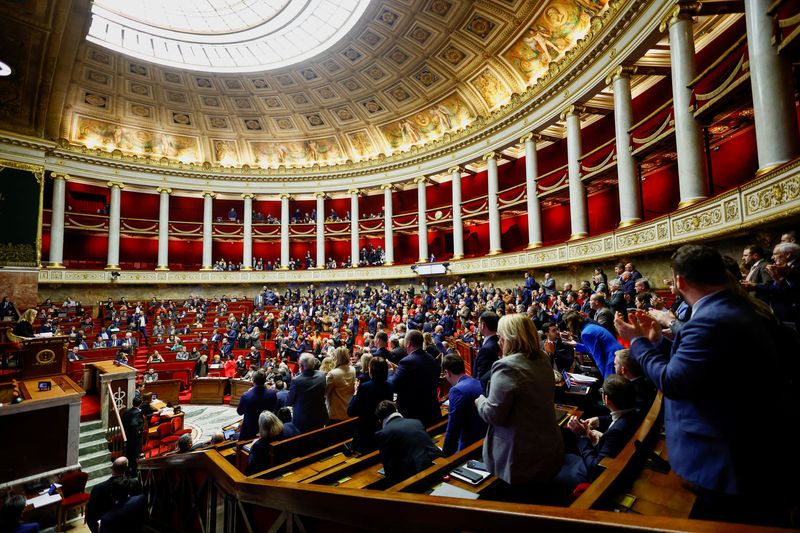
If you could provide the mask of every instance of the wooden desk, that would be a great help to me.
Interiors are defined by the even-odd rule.
[[[238,406],[241,396],[248,390],[253,386],[253,382],[248,380],[238,379],[231,379],[231,383],[230,406]]]
[[[165,402],[169,402],[175,405],[179,405],[179,394],[182,381],[178,379],[165,379],[145,384],[143,394],[152,393],[156,394],[158,399]]]
[[[221,405],[223,402],[225,388],[228,382],[228,378],[220,378],[209,377],[205,378],[195,378],[192,382],[192,389],[191,404],[202,404]]]

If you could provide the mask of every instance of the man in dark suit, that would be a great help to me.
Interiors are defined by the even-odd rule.
[[[760,245],[751,244],[744,248],[742,255],[742,265],[749,270],[745,277],[745,281],[758,285],[771,282],[772,278],[767,270],[768,263],[764,249]]]
[[[449,406],[448,423],[443,446],[443,452],[446,457],[483,438],[486,434],[487,426],[480,417],[475,406],[475,400],[485,391],[478,380],[465,374],[465,368],[463,359],[457,355],[449,354],[443,357],[442,366],[446,379],[451,385],[448,398]]]
[[[112,463],[111,476],[93,487],[87,507],[86,512],[86,519],[87,525],[92,533],[97,533],[99,530],[99,521],[101,517],[113,507],[114,503],[112,496],[112,485],[115,479],[120,478],[124,478],[127,472],[129,465],[128,459],[124,456],[118,458]],[[142,491],[140,482],[136,479],[130,479],[130,491],[132,495],[140,495]]]
[[[496,332],[499,320],[499,316],[495,313],[490,311],[484,311],[479,318],[479,331],[484,340],[478,352],[474,362],[475,369],[472,376],[480,381],[482,386],[486,391],[491,373],[492,364],[499,359],[500,353],[500,349]]]
[[[602,398],[611,413],[611,424],[602,433],[592,428],[589,420],[581,420],[573,416],[568,423],[568,428],[577,440],[570,439],[569,432],[565,432],[565,445],[567,449],[564,464],[556,478],[556,484],[567,490],[573,490],[578,484],[592,482],[603,470],[598,466],[602,459],[616,457],[636,431],[641,420],[637,415],[635,407],[635,391],[633,385],[628,379],[616,374],[611,374],[604,380]]]
[[[746,296],[730,284],[721,254],[710,246],[686,245],[677,250],[672,258],[674,285],[693,309],[691,317],[671,342],[661,336],[662,328],[647,313],[637,312],[627,324],[618,316],[615,322],[621,337],[631,343],[631,357],[641,365],[645,374],[664,395],[666,437],[670,464],[675,473],[698,487],[698,495],[691,517],[695,518],[780,525],[785,523],[784,507],[787,496],[782,489],[792,483],[788,446],[796,441],[794,424],[769,424],[763,417],[774,409],[774,387],[770,381],[749,377],[752,370],[752,350],[757,348],[760,368],[777,368],[778,360],[776,346],[769,333],[768,315],[760,312]],[[746,392],[735,389],[746,384]]]
[[[309,354],[300,355],[299,364],[301,373],[292,380],[286,404],[293,407],[293,423],[302,432],[306,432],[321,428],[328,422],[328,414],[325,402],[326,379],[323,373],[315,369],[315,357]]]
[[[135,477],[137,470],[137,461],[141,452],[144,426],[144,420],[141,406],[143,402],[141,396],[133,398],[131,408],[124,411],[121,418],[127,439],[125,455],[129,462],[131,475]]]
[[[382,357],[388,360],[391,358],[391,352],[387,349],[388,341],[388,335],[383,331],[377,331],[375,335],[372,352],[373,357]]]
[[[405,348],[408,355],[400,360],[390,380],[396,391],[398,408],[404,417],[419,419],[426,428],[441,419],[441,412],[438,400],[437,389],[439,383],[440,369],[434,358],[423,349],[423,334],[417,330],[409,330],[405,337]]]
[[[378,406],[375,413],[383,428],[375,434],[386,478],[394,484],[416,474],[431,465],[434,459],[442,456],[442,452],[435,445],[419,420],[404,418],[397,410],[396,405],[389,401],[382,401]]]
[[[100,533],[127,533],[140,532],[148,516],[145,496],[141,494],[133,495],[131,489],[131,480],[124,477],[118,477],[113,479],[111,487],[111,493],[113,504],[110,510],[101,516]]]
[[[370,361],[369,368],[365,369],[370,379],[360,384],[356,393],[352,398],[348,406],[347,415],[353,417],[358,417],[352,447],[352,452],[367,453],[376,449],[375,434],[380,428],[380,424],[375,415],[375,410],[381,401],[392,399],[394,388],[388,381],[388,364],[385,358],[375,356]]]
[[[262,369],[254,374],[253,379],[254,386],[247,391],[241,396],[237,409],[237,413],[243,417],[239,438],[241,440],[251,439],[256,437],[258,433],[258,422],[259,416],[263,411],[268,410],[272,412],[276,412],[278,408],[278,400],[276,390],[266,388],[267,375]]]

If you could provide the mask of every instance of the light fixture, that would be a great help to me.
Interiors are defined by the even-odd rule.
[[[11,75],[13,71],[11,67],[6,63],[2,61],[0,61],[0,77],[6,77]]]

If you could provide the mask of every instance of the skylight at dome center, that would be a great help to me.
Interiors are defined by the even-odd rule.
[[[87,39],[112,50],[162,65],[207,72],[253,72],[277,69],[301,62],[322,52],[337,42],[353,28],[369,5],[369,0],[139,0],[93,0],[92,21]]]

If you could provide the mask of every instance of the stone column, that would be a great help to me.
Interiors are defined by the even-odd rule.
[[[636,169],[636,165],[630,149],[630,136],[628,132],[633,124],[633,115],[630,79],[633,69],[628,67],[620,66],[606,80],[606,84],[613,84],[616,152],[620,214],[620,222],[619,227],[625,227],[640,222],[642,218],[641,193],[641,185]]]
[[[172,190],[165,187],[160,187],[156,189],[160,194],[159,217],[158,248],[158,254],[156,270],[163,271],[169,270],[168,254],[169,244],[169,200]]]
[[[252,239],[253,235],[252,230],[252,216],[253,212],[252,203],[255,195],[251,193],[246,193],[242,195],[244,202],[244,210],[243,245],[243,266],[242,270],[252,270]]]
[[[393,225],[393,186],[389,184],[384,184],[380,187],[384,190],[384,251],[385,258],[384,265],[394,265]]]
[[[281,263],[280,268],[285,270],[289,268],[290,257],[289,234],[290,215],[289,212],[289,201],[291,197],[288,193],[284,193],[280,195],[281,201],[281,231],[280,235],[281,239]]]
[[[524,145],[525,153],[526,183],[526,193],[528,217],[528,244],[527,249],[533,249],[542,246],[541,209],[538,194],[538,187],[537,183],[538,175],[538,167],[536,143],[536,139],[534,133],[528,133],[519,140]]]
[[[499,208],[498,197],[498,171],[496,153],[491,152],[481,157],[487,164],[488,186],[488,198],[489,244],[489,251],[488,255],[494,255],[502,252]]]
[[[114,182],[108,182],[107,185],[111,190],[110,210],[108,230],[108,249],[106,270],[119,270],[120,219],[120,212],[121,190],[124,186],[120,183]]]
[[[778,54],[772,42],[774,19],[768,13],[772,0],[745,0],[745,17],[756,136],[759,170],[762,174],[791,159],[798,153],[798,128],[792,79],[790,57],[786,54]]]
[[[696,76],[695,51],[693,32],[693,21],[685,6],[677,5],[666,22],[661,24],[662,31],[668,27],[669,31],[674,117],[679,180],[680,208],[690,205],[707,197],[708,191],[701,125],[695,118],[691,106],[691,90],[687,87]]]
[[[325,209],[324,202],[326,195],[319,192],[315,194],[316,198],[316,268],[320,269],[324,269],[326,260],[325,253]]]
[[[352,268],[358,267],[359,261],[360,246],[359,245],[359,210],[358,199],[359,191],[356,189],[352,189],[348,191],[351,198],[351,207],[350,211],[351,227],[351,252],[350,263]]]
[[[580,159],[582,152],[580,114],[583,108],[573,104],[561,114],[561,119],[566,121],[568,160],[568,176],[570,207],[571,231],[571,239],[579,239],[588,236],[588,218],[585,188],[581,180]]]
[[[427,219],[427,199],[426,178],[424,176],[413,179],[417,185],[418,199],[418,242],[419,262],[428,262],[428,242]]]
[[[50,238],[50,255],[48,268],[55,269],[61,269],[65,268],[63,264],[63,247],[64,237],[66,194],[66,182],[70,176],[66,174],[52,173],[51,177],[53,181],[52,212]]]
[[[460,167],[456,166],[449,169],[448,171],[451,175],[452,179],[452,208],[453,230],[453,260],[463,259],[464,254],[464,247],[463,224],[461,206],[462,197],[461,188],[461,179],[462,173]]]
[[[204,204],[203,219],[203,234],[202,261],[201,270],[211,270],[213,261],[212,256],[213,232],[213,200],[215,193],[208,191],[203,191]]]

